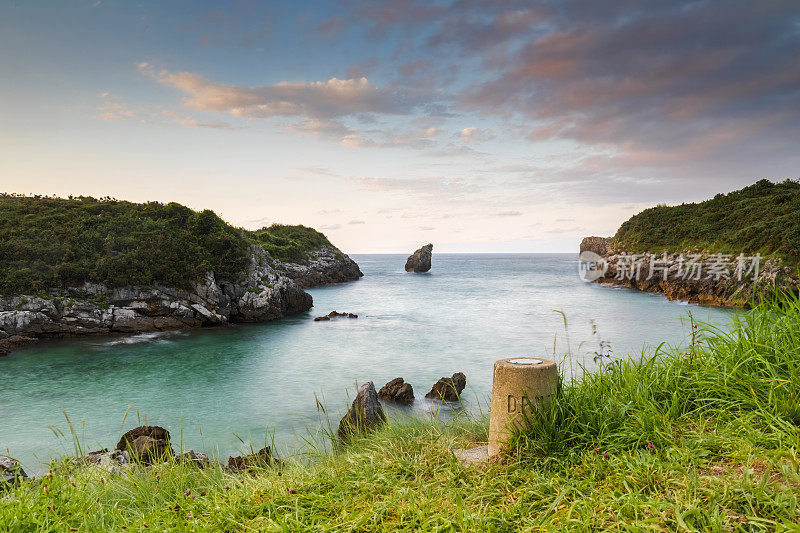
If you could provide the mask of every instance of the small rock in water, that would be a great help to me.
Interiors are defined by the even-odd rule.
[[[460,396],[466,385],[466,378],[465,374],[461,372],[457,372],[449,378],[444,377],[439,380],[425,396],[427,398],[439,399],[445,401],[458,401]]]
[[[347,413],[341,420],[337,432],[340,439],[344,442],[348,441],[353,435],[360,434],[364,434],[380,426],[387,420],[378,398],[373,382],[370,381],[360,387],[355,399]]]
[[[344,317],[351,318],[358,318],[358,314],[344,312],[340,313],[336,311],[333,311],[327,315],[325,315],[314,318],[314,321],[326,321],[330,320],[334,318]]]
[[[257,452],[243,456],[233,456],[229,457],[227,467],[229,471],[236,472],[246,471],[258,467],[263,467],[282,464],[280,460],[274,457],[268,445]]]
[[[413,388],[410,383],[405,383],[403,377],[398,377],[388,382],[378,393],[378,397],[381,399],[407,405],[413,404],[414,398]]]
[[[414,252],[411,256],[409,256],[405,265],[405,271],[419,273],[428,272],[431,268],[432,249],[434,245],[430,244],[427,244]]]
[[[11,486],[16,485],[21,481],[29,478],[18,461],[10,457],[0,455],[0,489],[6,486]]]

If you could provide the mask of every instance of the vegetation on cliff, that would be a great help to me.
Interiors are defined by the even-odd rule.
[[[514,448],[505,461],[464,469],[451,454],[450,449],[483,443],[487,437],[487,419],[456,418],[448,423],[429,419],[395,419],[374,434],[351,442],[345,448],[309,461],[288,461],[283,469],[265,467],[246,474],[230,474],[220,469],[171,464],[135,468],[119,476],[97,468],[79,468],[65,461],[50,476],[26,482],[6,496],[0,511],[0,521],[9,531],[52,530],[122,531],[126,530],[215,531],[420,531],[611,530],[796,531],[800,515],[800,381],[800,298],[788,295],[737,316],[729,329],[695,328],[684,347],[661,347],[655,352],[609,364],[603,371],[564,385],[551,407],[517,435]]]
[[[616,246],[631,252],[647,252],[660,253],[666,250],[672,252],[692,250],[722,253],[773,256],[781,257],[795,264],[800,262],[800,183],[791,179],[777,184],[763,178],[755,184],[727,194],[719,194],[707,201],[670,206],[660,205],[643,211],[622,224],[614,238]]]
[[[187,289],[209,271],[229,279],[237,279],[248,263],[248,247],[252,242],[261,245],[276,259],[298,262],[304,260],[309,252],[324,246],[333,247],[323,234],[304,226],[275,225],[253,232],[232,227],[208,209],[198,212],[179,204],[151,202],[141,204],[106,198],[79,197],[66,199],[50,197],[1,194],[0,200],[0,295],[35,293],[82,283],[86,281],[107,283],[112,286],[163,284]]]

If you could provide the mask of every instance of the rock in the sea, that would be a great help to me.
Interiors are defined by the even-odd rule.
[[[428,272],[431,268],[431,261],[433,244],[427,244],[414,252],[411,256],[409,256],[405,265],[405,271],[410,272],[418,272],[416,273]]]
[[[281,461],[274,457],[268,445],[257,452],[243,456],[233,456],[229,457],[227,467],[229,471],[236,472],[243,472],[254,468],[271,466],[276,465],[281,465]]]
[[[398,377],[385,384],[378,392],[378,397],[383,400],[390,401],[402,404],[409,405],[414,402],[414,397],[413,388],[410,383],[406,383],[402,377]]]
[[[28,478],[18,461],[10,457],[0,455],[0,488],[10,485],[17,485],[19,482]]]
[[[128,453],[130,457],[138,460],[145,464],[149,464],[172,456],[173,454],[170,444],[170,434],[165,428],[157,426],[139,426],[125,433],[121,438],[115,449]]]
[[[351,318],[358,318],[358,314],[343,312],[341,313],[334,310],[327,315],[325,315],[314,318],[314,321],[326,321],[330,320],[334,318],[344,317]]]
[[[357,434],[364,434],[378,427],[386,421],[386,417],[378,398],[374,383],[370,381],[361,386],[350,408],[347,413],[341,420],[338,429],[338,436],[344,442],[348,441],[351,437]]]
[[[439,399],[445,401],[458,401],[463,390],[466,384],[466,377],[464,373],[458,372],[449,377],[442,377],[425,396],[427,398]]]

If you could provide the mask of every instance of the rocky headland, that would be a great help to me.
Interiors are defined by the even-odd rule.
[[[196,211],[176,203],[133,203],[107,198],[64,198],[0,194],[0,309],[0,356],[17,347],[44,339],[78,335],[147,332],[274,320],[312,308],[312,297],[303,290],[314,286],[356,280],[363,276],[357,264],[314,228],[276,224],[253,231],[232,227],[210,210]]]
[[[210,272],[189,291],[163,285],[117,287],[91,282],[61,290],[54,290],[47,294],[0,297],[0,355],[5,355],[15,348],[44,339],[89,334],[134,333],[181,329],[249,322],[269,321],[309,310],[313,305],[312,297],[302,289],[324,284],[356,280],[363,275],[355,262],[337,249],[324,249],[314,252],[307,263],[288,263],[272,259],[269,253],[258,245],[251,245],[247,270],[238,280],[230,280]]]
[[[583,239],[580,246],[581,260],[591,260],[582,252],[591,252],[601,257],[588,280],[605,285],[623,287],[662,294],[671,300],[723,307],[747,307],[753,298],[773,289],[795,291],[800,287],[796,270],[788,266],[779,258],[757,259],[753,256],[739,257],[702,252],[690,251],[657,254],[653,253],[632,253],[615,243],[614,239],[592,236]]]

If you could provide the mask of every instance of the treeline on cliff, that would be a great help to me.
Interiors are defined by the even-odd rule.
[[[735,254],[744,253],[750,255],[759,253],[763,256],[779,256],[796,265],[800,260],[800,183],[791,179],[777,184],[763,178],[755,184],[727,194],[719,194],[707,201],[670,206],[660,205],[643,211],[622,224],[614,238],[616,245],[630,252],[647,252],[660,253],[666,250],[675,252],[691,250]]]
[[[107,198],[97,199],[89,197],[64,198],[0,194],[0,295],[29,294],[80,284],[86,281],[106,283],[113,286],[164,284],[187,289],[209,271],[229,279],[236,279],[244,270],[248,262],[248,246],[253,243],[261,245],[274,257],[283,261],[301,262],[307,258],[309,252],[325,246],[333,247],[323,234],[304,226],[273,225],[253,232],[231,226],[210,210],[196,211],[176,203],[135,203]]]

